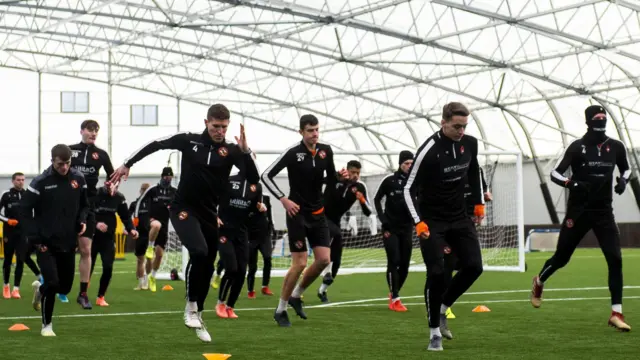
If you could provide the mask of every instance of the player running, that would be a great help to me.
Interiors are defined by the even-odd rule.
[[[133,223],[139,235],[136,244],[134,252],[137,261],[136,264],[136,277],[139,283],[133,290],[148,290],[148,276],[151,272],[152,261],[146,259],[145,255],[148,248],[149,241],[148,239],[149,231],[148,226],[149,222],[149,215],[148,202],[141,202],[138,213],[139,218],[133,218],[135,215],[136,207],[141,197],[150,186],[150,183],[143,183],[140,188],[139,197],[134,201],[130,203],[128,210],[132,217]]]
[[[252,183],[247,180],[245,171],[241,170],[238,174],[230,177],[226,195],[222,197],[219,207],[219,221],[220,225],[219,234],[219,251],[225,268],[225,272],[221,282],[216,310],[218,317],[223,318],[238,318],[233,309],[244,285],[244,281],[247,268],[247,262],[249,255],[249,246],[247,234],[247,225],[249,214],[254,208],[262,212],[267,210],[264,204],[260,202],[262,198],[262,186],[258,183]]]
[[[272,264],[272,257],[273,245],[271,240],[274,229],[271,207],[270,197],[263,194],[260,202],[265,206],[258,208],[252,208],[248,220],[249,257],[247,278],[248,298],[253,299],[257,296],[254,290],[255,280],[258,264],[258,253],[262,254],[263,262],[263,269],[261,293],[266,296],[272,296],[273,294],[269,287]],[[264,207],[267,211],[261,211]]]
[[[443,107],[441,129],[427,139],[419,149],[412,165],[404,190],[404,197],[415,224],[420,243],[422,255],[427,268],[427,278],[425,286],[425,300],[427,308],[430,336],[428,350],[437,351],[443,350],[441,337],[454,338],[447,325],[446,311],[476,280],[483,271],[481,252],[475,225],[467,214],[464,193],[465,184],[468,180],[472,195],[470,200],[474,206],[474,214],[480,222],[484,216],[484,203],[479,163],[477,159],[478,149],[478,142],[476,138],[465,134],[469,113],[468,109],[461,103],[452,102]],[[453,278],[449,287],[445,289],[444,250],[447,244],[459,259],[460,269]]]
[[[115,257],[115,232],[117,224],[116,212],[123,223],[126,231],[131,235],[135,241],[138,237],[138,233],[132,223],[130,214],[127,207],[124,195],[120,192],[112,193],[109,184],[99,188],[94,200],[96,219],[96,232],[93,239],[92,246],[92,266],[90,272],[92,276],[98,254],[100,254],[102,266],[102,273],[95,305],[105,307],[109,305],[104,298],[112,276]]]
[[[624,192],[631,174],[625,145],[620,141],[607,137],[605,133],[607,117],[604,107],[593,105],[585,109],[585,116],[588,129],[585,135],[571,143],[567,148],[551,174],[551,180],[558,185],[568,188],[570,192],[566,214],[559,236],[555,253],[545,263],[539,274],[534,277],[530,303],[537,309],[541,306],[543,288],[544,284],[554,272],[563,267],[568,263],[575,249],[590,228],[595,234],[608,265],[608,278],[612,309],[608,324],[621,331],[630,331],[631,327],[625,321],[622,310],[623,276],[619,230],[614,218],[612,203],[613,173],[616,165],[621,175],[616,178],[615,192],[620,195]],[[570,168],[573,175],[569,178],[563,175]]]
[[[347,169],[349,176],[348,180],[342,180],[337,183],[335,188],[326,187],[324,192],[325,208],[331,241],[330,253],[331,263],[331,271],[326,273],[318,290],[318,296],[321,302],[325,303],[329,302],[327,295],[327,289],[334,281],[340,267],[343,249],[343,242],[340,224],[341,219],[357,200],[361,207],[364,214],[369,217],[371,234],[376,236],[377,232],[377,225],[375,216],[372,216],[372,209],[368,199],[367,186],[360,179],[361,163],[356,160],[352,160],[347,163]]]
[[[84,309],[92,309],[92,305],[89,301],[87,294],[88,284],[90,278],[91,260],[91,242],[95,232],[96,223],[92,205],[97,192],[97,186],[99,179],[100,168],[104,168],[108,179],[113,174],[114,170],[108,154],[103,150],[96,146],[96,141],[100,127],[98,123],[94,120],[84,120],[81,125],[82,142],[69,146],[72,152],[71,163],[72,168],[80,172],[84,175],[87,185],[87,193],[91,210],[90,210],[87,218],[86,231],[78,239],[78,247],[80,251],[80,260],[79,264],[80,280],[80,290],[76,301]],[[65,297],[60,297],[63,302],[69,301]],[[117,190],[112,187],[112,191]]]
[[[302,136],[302,141],[288,148],[262,175],[263,184],[283,205],[287,213],[286,219],[292,263],[285,277],[278,305],[273,318],[280,326],[291,326],[286,309],[288,304],[292,306],[298,315],[303,319],[307,318],[302,306],[301,297],[305,289],[313,283],[330,261],[330,236],[323,201],[322,187],[326,179],[326,186],[334,188],[339,180],[334,165],[332,148],[328,145],[319,143],[319,128],[318,119],[313,115],[308,114],[301,117],[299,131]],[[274,181],[275,176],[286,167],[290,190],[290,194],[287,198]],[[314,263],[305,270],[308,256],[306,238],[314,252]],[[344,178],[348,177],[347,171],[343,169],[339,175]],[[304,269],[304,274],[300,283],[295,285]]]
[[[383,241],[387,258],[387,266],[386,279],[390,293],[388,306],[391,311],[406,312],[407,308],[402,304],[399,293],[408,276],[413,244],[413,233],[412,218],[407,208],[403,191],[409,169],[413,162],[413,153],[407,150],[402,150],[399,155],[399,169],[382,180],[375,195],[374,200],[376,211],[382,223]],[[384,210],[381,203],[384,198],[385,204]]]
[[[181,133],[152,141],[133,154],[112,176],[113,183],[128,176],[130,168],[139,161],[158,150],[169,149],[179,150],[182,154],[181,179],[173,201],[170,207],[170,220],[178,236],[189,252],[189,260],[186,271],[186,285],[187,299],[184,315],[184,324],[189,328],[196,329],[196,334],[202,341],[211,342],[211,337],[203,323],[202,314],[210,280],[212,276],[219,240],[217,207],[221,196],[225,195],[231,169],[234,165],[240,169],[246,169],[246,178],[251,183],[258,183],[259,175],[247,144],[243,124],[240,125],[240,136],[236,137],[237,145],[226,142],[225,137],[229,123],[230,111],[223,105],[217,104],[210,107],[204,122],[206,128],[201,134],[189,133]]]
[[[156,292],[156,276],[162,260],[168,239],[169,213],[169,206],[174,197],[177,189],[171,185],[173,177],[173,172],[171,167],[166,167],[162,170],[160,182],[156,185],[148,188],[138,200],[136,204],[136,209],[134,217],[134,223],[139,223],[140,209],[148,208],[149,223],[142,225],[149,228],[148,245],[145,255],[149,262],[153,259],[151,272],[148,276],[148,287],[150,291]]]
[[[84,176],[77,170],[70,168],[72,151],[67,145],[60,144],[53,147],[51,151],[52,165],[32,181],[21,201],[19,221],[23,226],[25,233],[37,247],[36,253],[44,279],[44,285],[37,280],[32,283],[34,292],[33,307],[42,312],[42,336],[56,336],[51,325],[56,293],[67,295],[72,287],[75,270],[75,252],[78,235],[83,235],[87,227],[86,222],[89,206],[87,198],[87,186]]]
[[[4,209],[4,216],[0,215],[0,219],[4,224],[4,245],[3,279],[4,277],[3,296],[6,299],[20,299],[20,286],[22,278],[24,264],[26,264],[33,272],[42,281],[38,267],[29,255],[29,248],[28,243],[17,220],[19,215],[19,203],[25,193],[24,187],[25,177],[23,173],[17,172],[12,175],[12,181],[13,187],[0,195],[0,210]],[[16,262],[13,291],[10,288],[10,277],[13,255],[16,255]]]

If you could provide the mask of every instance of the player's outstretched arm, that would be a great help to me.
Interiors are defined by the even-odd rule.
[[[569,145],[565,150],[562,157],[559,160],[554,168],[551,173],[551,181],[560,186],[568,188],[581,188],[586,189],[586,184],[579,182],[573,181],[569,178],[564,175],[568,169],[570,167],[574,157],[577,153],[579,145],[578,141],[576,140]]]
[[[292,153],[289,151],[285,151],[262,173],[261,178],[263,183],[269,192],[278,200],[282,199],[285,195],[277,185],[274,179],[283,169],[287,167],[291,160]]]
[[[148,143],[136,151],[130,157],[125,160],[124,164],[114,171],[109,180],[114,184],[118,183],[121,179],[126,180],[129,174],[129,170],[133,165],[147,156],[160,150],[167,150],[172,149],[181,151],[190,145],[188,137],[188,133],[184,132],[154,140]]]
[[[620,149],[616,151],[616,164],[620,172],[620,176],[616,178],[617,182],[615,186],[615,192],[619,195],[623,193],[630,178],[631,172],[628,160],[626,146],[621,142],[617,142]]]

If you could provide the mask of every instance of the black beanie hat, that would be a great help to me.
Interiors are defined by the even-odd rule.
[[[404,150],[400,152],[399,157],[399,165],[400,165],[406,161],[414,158],[414,156],[412,152],[407,150]]]
[[[161,177],[170,176],[174,176],[173,172],[171,167],[164,167],[162,171]]]
[[[606,111],[605,110],[602,106],[598,105],[591,105],[585,109],[585,119],[587,122],[591,120],[594,116],[598,114],[602,114],[606,115]]]

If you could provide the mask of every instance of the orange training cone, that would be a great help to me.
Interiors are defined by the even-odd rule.
[[[483,305],[478,305],[471,311],[474,312],[489,312],[491,311],[487,306]]]
[[[175,289],[170,285],[166,285],[162,287],[162,290],[165,291],[171,291]]]
[[[229,354],[221,354],[215,353],[213,354],[203,354],[204,357],[208,360],[225,360],[232,356]]]
[[[26,325],[18,323],[13,325],[9,328],[9,331],[22,331],[29,330],[29,329]]]

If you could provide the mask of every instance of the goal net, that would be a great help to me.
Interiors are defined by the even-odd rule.
[[[505,152],[482,152],[479,158],[492,199],[486,202],[486,217],[477,228],[483,259],[484,269],[491,271],[525,271],[524,245],[522,158],[519,153]],[[381,226],[379,220],[373,235],[370,229],[370,219],[364,215],[357,201],[350,210],[350,215],[343,216],[340,226],[342,230],[344,248],[342,258],[340,274],[386,271],[386,256],[383,244]],[[273,276],[283,275],[290,264],[290,255],[287,234],[274,238],[273,261]],[[360,180],[366,184],[369,199],[373,208],[374,197],[380,183],[388,174],[363,176]],[[419,247],[419,241],[414,232],[411,264],[410,271],[424,271],[425,268]],[[274,217],[281,216],[280,224],[284,224],[284,212],[274,210]],[[286,194],[286,177],[277,182]],[[344,166],[336,160],[336,168]],[[278,220],[274,219],[277,228]],[[282,225],[282,231],[287,229]],[[275,206],[280,206],[276,201]]]
[[[484,172],[488,190],[492,196],[492,200],[486,202],[486,217],[477,228],[482,252],[484,269],[491,271],[525,271],[525,241],[523,215],[523,192],[522,157],[519,153],[509,152],[481,152],[478,159]],[[340,274],[378,272],[386,272],[386,255],[383,246],[381,224],[377,220],[372,234],[370,219],[364,215],[357,201],[350,210],[348,215],[343,216],[340,225],[342,232],[344,246]],[[285,222],[285,213],[278,201],[272,201],[272,213],[277,235],[272,240],[272,276],[283,276],[292,262]],[[169,278],[171,269],[176,269],[183,280],[189,255],[170,225],[169,236],[164,258],[159,273],[163,278]],[[366,185],[369,200],[373,209],[373,199],[380,183],[388,174],[362,176],[361,181]],[[417,238],[414,233],[410,271],[421,271],[425,270]],[[335,156],[336,168],[343,168],[348,160],[363,156],[345,153]],[[285,175],[274,179],[284,193],[288,193],[288,181]],[[261,276],[262,259],[260,256],[257,277]],[[310,263],[314,254],[309,249]],[[385,151],[376,155],[388,155]],[[397,160],[397,153],[391,156]],[[256,152],[260,154],[272,152]]]

